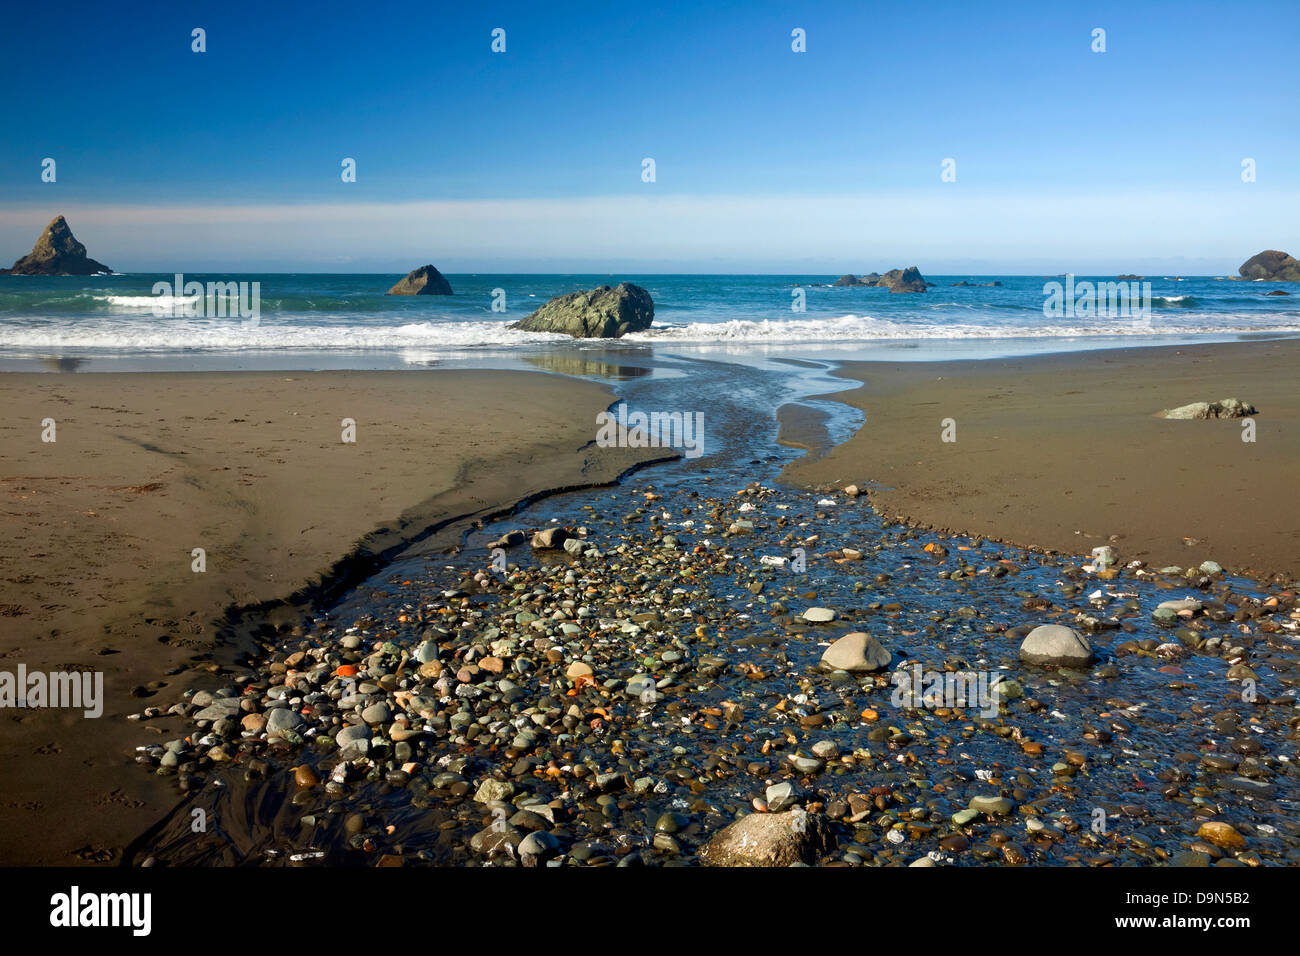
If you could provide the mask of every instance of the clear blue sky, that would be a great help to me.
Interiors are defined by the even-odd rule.
[[[143,6],[76,2],[11,8],[0,36],[0,80],[8,94],[0,152],[0,258],[17,258],[52,214],[62,211],[93,254],[121,270],[225,268],[405,269],[431,258],[447,271],[627,268],[674,271],[801,271],[824,261],[826,273],[918,263],[931,271],[1087,271],[1088,265],[1140,270],[1186,257],[1183,272],[1221,272],[1267,246],[1300,251],[1300,134],[1296,113],[1300,57],[1300,2],[991,3],[839,4],[564,4],[317,3],[311,6],[205,2]],[[56,158],[57,183],[40,182],[41,160]],[[356,158],[357,183],[340,181],[342,158]],[[807,30],[807,53],[791,52],[791,29]],[[206,29],[207,53],[191,52],[193,27]],[[1241,183],[1241,161],[1256,160],[1258,182]],[[491,30],[506,29],[506,53],[491,53]],[[656,159],[657,182],[641,182],[642,158]],[[957,182],[940,182],[941,161],[955,158]],[[1090,50],[1095,27],[1106,29],[1106,53]]]

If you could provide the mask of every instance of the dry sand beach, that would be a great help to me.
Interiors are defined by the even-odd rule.
[[[95,721],[61,710],[11,710],[0,724],[0,758],[8,769],[0,809],[0,860],[10,865],[115,862],[123,846],[176,803],[172,783],[132,766],[129,755],[143,734],[125,715],[201,682],[230,608],[320,595],[321,582],[336,582],[370,567],[365,561],[432,527],[451,545],[469,522],[551,489],[605,483],[664,450],[602,449],[591,444],[594,418],[613,398],[602,386],[539,373],[440,370],[393,372],[6,374],[0,377],[0,400],[7,412],[0,426],[0,565],[4,598],[0,613],[0,659],[33,670],[101,669],[105,676],[105,714]],[[342,442],[343,418],[356,420],[356,444]],[[206,572],[192,571],[192,548],[206,550]],[[40,422],[54,418],[56,442],[42,442]]]
[[[904,363],[848,363],[836,374],[863,382],[861,388],[825,397],[850,403],[865,412],[866,422],[852,439],[820,458],[795,462],[782,472],[785,479],[801,485],[862,485],[881,514],[923,526],[1078,555],[1111,543],[1122,556],[1157,565],[1195,565],[1210,558],[1228,569],[1262,575],[1278,572],[1300,578],[1300,519],[1293,508],[1300,466],[1300,393],[1295,378],[1300,342],[1285,340],[1099,351],[999,360]],[[1255,442],[1244,442],[1242,420],[1176,421],[1155,417],[1163,408],[1237,396],[1257,406]],[[816,446],[818,438],[801,437],[796,417],[790,416],[782,436],[788,443]],[[943,419],[954,419],[956,442],[942,441]]]

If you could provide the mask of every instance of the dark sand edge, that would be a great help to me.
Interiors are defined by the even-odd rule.
[[[427,475],[431,495],[391,520],[372,521],[368,532],[317,545],[320,561],[293,559],[298,575],[260,584],[250,575],[238,592],[259,595],[260,600],[211,603],[224,592],[207,589],[184,615],[178,601],[159,609],[157,582],[133,581],[129,569],[106,585],[101,606],[57,609],[39,620],[33,614],[0,620],[0,668],[12,671],[22,662],[34,670],[84,664],[104,671],[104,715],[94,721],[60,710],[25,710],[0,713],[0,756],[6,761],[5,798],[0,804],[0,863],[8,865],[117,864],[128,844],[174,808],[180,799],[173,780],[146,772],[130,760],[134,747],[179,736],[185,729],[171,717],[138,722],[124,718],[149,706],[169,707],[185,689],[228,683],[233,661],[278,627],[289,626],[380,567],[385,559],[415,540],[432,550],[455,547],[475,522],[506,514],[549,494],[613,483],[632,470],[665,458],[661,450],[599,449],[592,443],[594,413],[608,407],[615,395],[604,386],[531,372],[452,373],[441,371],[412,373],[291,373],[312,404],[324,403],[327,388],[381,385],[378,404],[370,397],[372,416],[395,396],[386,390],[396,374],[421,407],[423,383],[455,383],[428,414],[442,466]],[[165,440],[117,443],[119,459],[98,447],[79,469],[51,465],[51,483],[77,482],[76,493],[103,497],[122,490],[122,473],[170,467],[171,455],[145,455],[143,467],[137,445],[170,451]],[[519,423],[500,426],[514,441],[437,421],[468,407],[482,410],[502,386],[535,383],[565,406],[560,415],[519,414]],[[110,373],[133,390],[117,413],[146,398],[174,412],[183,411],[197,380],[270,383],[281,373]],[[7,507],[0,521],[10,531],[26,522],[46,525],[59,510],[58,494],[31,476],[40,466],[4,457],[5,489],[16,499],[19,487],[35,486],[40,502],[24,516]],[[87,540],[84,549],[52,549],[28,563],[52,583],[30,585],[28,595],[58,592],[60,578],[95,572],[86,555],[108,545]],[[91,405],[109,413],[95,388],[107,380],[93,375],[40,376],[40,385],[60,397],[60,420],[73,421]],[[203,501],[210,509],[203,519],[219,527],[266,512],[267,502],[246,501],[232,483],[184,500],[186,511]],[[314,485],[320,465],[304,447],[305,462],[288,464],[302,472],[286,487],[339,498],[350,484]],[[0,375],[0,388],[10,400],[32,397],[31,381],[18,374]],[[187,425],[184,458],[203,445],[202,424]],[[274,419],[284,404],[255,396],[251,404]],[[419,469],[394,477],[407,492],[421,484]],[[348,479],[385,483],[364,465]],[[5,562],[12,571],[22,550],[11,540]],[[131,509],[154,505],[143,493],[131,495]],[[185,492],[184,483],[170,473],[163,483]],[[169,612],[174,619],[164,623],[154,615]],[[208,470],[189,464],[186,474]],[[275,537],[289,533],[277,524]]]
[[[1280,339],[1200,345],[1118,349],[1001,359],[913,363],[847,362],[833,374],[863,383],[856,389],[816,397],[861,408],[867,419],[858,433],[819,460],[799,460],[783,470],[782,480],[805,487],[860,485],[883,515],[914,526],[1083,556],[1102,544],[1114,544],[1123,558],[1184,567],[1212,559],[1227,569],[1256,577],[1300,577],[1300,521],[1294,516],[1295,475],[1300,473],[1300,389],[1294,384],[1300,340]],[[1156,416],[1163,408],[1236,396],[1257,406],[1255,443],[1243,443],[1241,420],[1169,421]],[[942,442],[942,421],[955,420],[957,442]]]
[[[798,402],[792,402],[780,406],[777,411],[778,434],[776,439],[778,444],[807,451],[807,461],[813,461],[825,456],[832,448],[834,444],[827,426],[830,416],[827,411]]]

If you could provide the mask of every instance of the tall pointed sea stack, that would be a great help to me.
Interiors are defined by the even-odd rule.
[[[412,271],[404,278],[390,288],[386,294],[391,295],[453,295],[452,289],[448,281],[431,263]]]
[[[87,257],[85,246],[74,237],[64,217],[58,214],[50,223],[37,241],[31,253],[17,260],[11,269],[2,271],[16,275],[90,275],[113,272],[110,267]]]

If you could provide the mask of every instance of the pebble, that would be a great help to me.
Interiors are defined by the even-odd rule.
[[[267,714],[265,727],[268,734],[274,735],[294,730],[303,723],[301,715],[294,711],[287,708],[279,707],[273,709]]]
[[[779,812],[785,810],[799,802],[800,796],[798,788],[792,782],[782,782],[768,787],[765,794],[767,807],[770,812]]]
[[[1198,837],[1218,847],[1226,849],[1237,849],[1245,846],[1246,840],[1239,832],[1228,823],[1216,821],[1207,821],[1200,826],[1197,832]]]
[[[1014,808],[1014,804],[1010,799],[999,796],[974,796],[969,802],[969,809],[977,812],[998,815],[1005,815],[1011,813]]]
[[[802,616],[804,620],[814,623],[827,623],[835,620],[837,616],[837,612],[832,609],[821,607],[810,607],[804,611]]]

